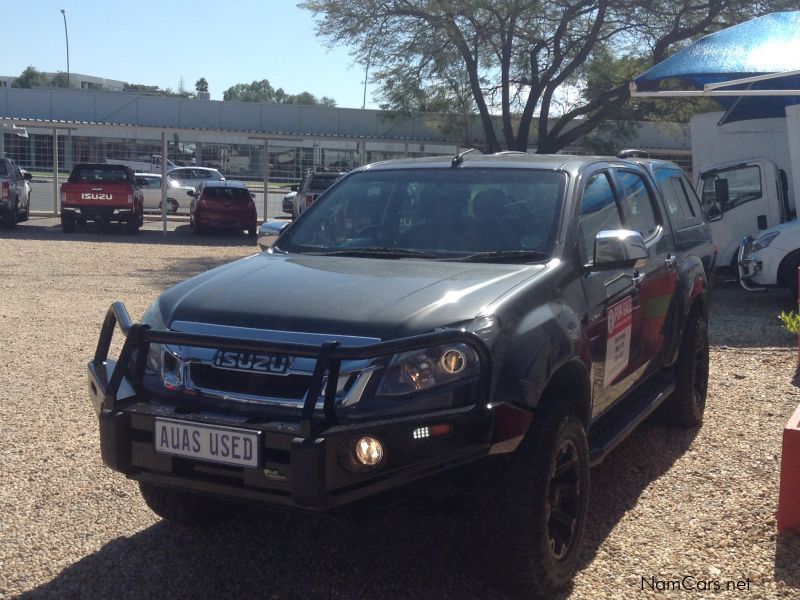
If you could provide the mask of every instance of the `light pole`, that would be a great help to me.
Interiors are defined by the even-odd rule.
[[[71,86],[70,72],[69,59],[69,42],[68,37],[67,24],[65,10],[61,9],[61,13],[63,17],[64,21],[65,34],[66,46],[67,68],[67,87],[70,88]]]

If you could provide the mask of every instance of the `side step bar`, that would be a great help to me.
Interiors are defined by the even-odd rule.
[[[589,441],[589,460],[592,467],[598,464],[665,400],[675,389],[675,380],[669,376],[664,379],[653,383],[647,393],[641,394],[636,394],[615,407],[597,423],[592,428]]]

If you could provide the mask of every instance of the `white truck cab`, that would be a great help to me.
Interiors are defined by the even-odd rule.
[[[744,236],[758,237],[761,233],[794,217],[794,207],[790,204],[787,174],[772,161],[763,157],[740,161],[732,161],[705,167],[701,167],[697,181],[697,191],[711,226],[712,236],[718,247],[718,266],[734,266],[738,259],[738,250]]]

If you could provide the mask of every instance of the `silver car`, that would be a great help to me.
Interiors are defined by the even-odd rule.
[[[202,182],[210,180],[225,180],[225,177],[217,169],[202,167],[178,167],[168,171],[167,176],[171,181],[175,181],[182,186],[188,186],[195,188]]]
[[[161,175],[149,173],[135,173],[136,181],[136,185],[143,191],[143,208],[146,210],[161,210],[162,190],[162,180]],[[168,178],[167,199],[167,212],[171,214],[177,213],[181,208],[188,210],[191,199],[186,192],[194,191],[194,187],[181,185],[179,182]]]

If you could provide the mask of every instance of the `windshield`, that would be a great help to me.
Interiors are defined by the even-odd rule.
[[[547,258],[552,248],[566,182],[565,173],[530,169],[405,169],[364,171],[345,178],[309,209],[279,242],[279,252],[357,254],[383,256],[394,252],[398,257],[413,256],[428,258],[480,260],[484,254],[504,257],[525,262]]]
[[[332,175],[317,175],[319,174],[313,176],[309,184],[309,191],[314,192],[323,192],[333,184],[339,176],[338,174]]]

